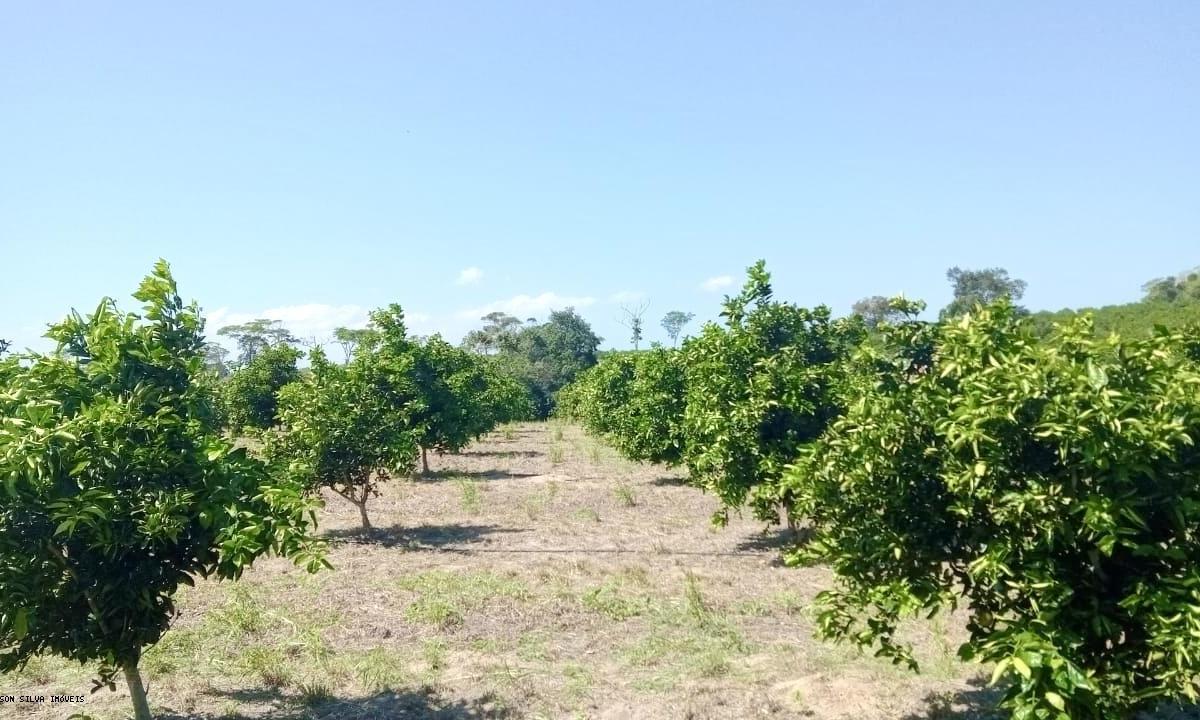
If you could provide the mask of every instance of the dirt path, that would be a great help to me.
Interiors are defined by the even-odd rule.
[[[333,541],[333,571],[310,576],[278,559],[261,562],[239,583],[203,583],[183,594],[177,624],[143,662],[155,711],[172,718],[692,718],[980,718],[991,697],[971,682],[981,671],[953,660],[956,644],[935,621],[911,627],[925,674],[916,677],[854,651],[814,641],[810,604],[814,595],[831,584],[826,570],[782,568],[773,538],[753,521],[736,520],[720,531],[708,522],[717,502],[683,483],[680,472],[625,462],[571,425],[522,424],[493,434],[458,456],[432,457],[433,477],[390,484],[369,508],[377,532],[360,534],[356,509],[337,496],[329,497],[321,528]],[[0,693],[89,693],[88,671],[46,659],[0,682]],[[127,708],[125,693],[101,691],[77,708],[0,705],[0,715],[50,719],[82,711],[96,718],[120,718]]]

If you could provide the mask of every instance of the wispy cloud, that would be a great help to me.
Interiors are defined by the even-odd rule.
[[[460,272],[456,281],[456,285],[468,285],[477,283],[483,278],[484,274],[480,268],[472,266],[464,269]]]
[[[477,319],[492,312],[500,311],[522,318],[543,314],[549,311],[569,307],[581,308],[595,304],[596,298],[589,296],[565,296],[552,292],[544,292],[535,296],[521,294],[507,299],[495,301],[482,306],[461,310],[455,315],[463,319]]]
[[[642,300],[646,297],[646,293],[642,291],[630,290],[623,290],[613,294],[609,298],[609,302],[616,303],[628,303]]]
[[[700,286],[705,292],[716,292],[733,284],[733,278],[728,275],[721,275],[706,279]]]

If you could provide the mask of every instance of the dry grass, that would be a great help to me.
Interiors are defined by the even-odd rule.
[[[311,576],[280,559],[263,560],[238,583],[201,582],[181,594],[181,617],[144,660],[152,704],[162,716],[178,719],[257,718],[629,718],[980,718],[990,696],[971,683],[982,671],[953,659],[958,637],[954,622],[915,623],[908,629],[928,672],[916,677],[849,649],[816,642],[809,610],[812,597],[831,583],[826,569],[783,569],[773,537],[752,521],[736,520],[723,531],[710,527],[715,500],[681,483],[679,473],[623,461],[567,423],[509,425],[457,456],[431,457],[431,477],[391,483],[369,509],[378,531],[362,536],[355,508],[334,495],[329,498],[320,529],[333,540],[331,559],[337,570]],[[2,692],[89,694],[88,669],[45,658],[0,682]],[[101,691],[77,710],[99,719],[123,718],[128,704],[124,692]],[[0,706],[0,715],[42,720],[70,715],[57,706]]]

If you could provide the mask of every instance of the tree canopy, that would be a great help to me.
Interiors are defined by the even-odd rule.
[[[1003,298],[1009,298],[1019,312],[1027,312],[1016,304],[1023,296],[1028,284],[1023,280],[1010,278],[1008,271],[1002,268],[989,268],[978,270],[967,270],[956,266],[947,270],[947,278],[953,286],[953,300],[941,312],[940,317],[944,319],[959,316],[969,311],[976,306],[987,305]]]
[[[300,341],[284,327],[280,321],[259,318],[242,324],[227,325],[219,329],[216,334],[232,338],[236,342],[238,350],[237,366],[243,367],[249,364],[259,353],[271,346],[283,344],[295,344]]]
[[[322,564],[321,546],[308,535],[314,504],[296,483],[277,475],[218,435],[210,393],[197,381],[203,377],[203,322],[195,305],[183,305],[166,262],[160,261],[133,296],[144,304],[142,315],[121,312],[112,300],[104,299],[90,316],[74,313],[48,331],[58,350],[6,361],[0,375],[0,474],[4,503],[0,504],[0,672],[11,671],[44,652],[99,665],[99,684],[112,686],[114,675],[124,672],[138,720],[148,720],[149,712],[138,666],[141,650],[159,640],[175,613],[173,593],[196,576],[238,577],[261,553],[273,552],[288,556],[312,570]]]
[[[1006,299],[961,319],[937,325],[910,324],[887,331],[882,349],[866,344],[858,358],[875,370],[859,383],[849,411],[820,443],[811,446],[785,480],[812,524],[815,539],[798,557],[829,562],[840,585],[820,598],[819,628],[828,636],[874,646],[899,662],[914,664],[908,648],[896,638],[897,624],[905,615],[934,613],[966,601],[969,637],[959,654],[995,665],[995,677],[1009,680],[1003,705],[1020,718],[1122,718],[1165,699],[1193,698],[1200,661],[1200,540],[1200,487],[1194,482],[1200,467],[1200,377],[1185,336],[1164,332],[1145,340],[1096,339],[1084,318],[1039,339]],[[921,362],[893,362],[916,345],[933,345]]]

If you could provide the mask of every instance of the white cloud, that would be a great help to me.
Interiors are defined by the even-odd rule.
[[[646,297],[646,293],[642,291],[622,290],[610,296],[609,301],[613,303],[627,303],[639,301]]]
[[[705,291],[710,292],[716,292],[733,284],[733,278],[728,275],[722,275],[709,278],[702,283],[700,287]]]
[[[461,270],[455,283],[459,286],[478,283],[482,278],[484,274],[480,268],[473,266]]]
[[[563,296],[553,292],[544,292],[535,296],[521,294],[505,300],[496,301],[483,306],[461,310],[456,314],[459,318],[476,320],[492,312],[500,311],[513,315],[521,319],[568,307],[582,308],[592,305],[597,301],[593,296]]]

